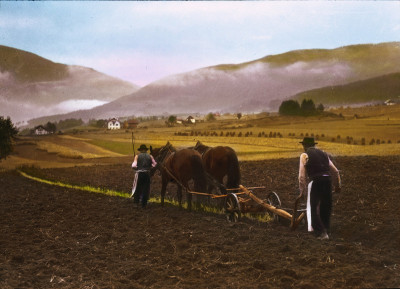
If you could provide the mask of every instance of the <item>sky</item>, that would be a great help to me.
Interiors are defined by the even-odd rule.
[[[182,73],[209,66],[221,64],[235,64],[254,60],[269,55],[284,53],[291,50],[320,48],[331,49],[348,45],[400,41],[400,1],[234,1],[187,1],[183,2],[137,1],[0,1],[0,44],[31,52],[55,62],[89,67],[106,74],[143,86],[170,75]]]

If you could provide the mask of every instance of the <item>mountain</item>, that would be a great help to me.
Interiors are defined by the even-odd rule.
[[[45,115],[50,115],[74,111],[82,107],[91,107],[115,100],[122,96],[133,93],[140,88],[136,85],[106,75],[89,68],[55,63],[32,53],[5,46],[0,46],[0,115],[12,117],[13,123]]]
[[[396,100],[400,100],[400,72],[385,75],[365,80],[354,82],[348,84],[317,89],[300,93],[292,98],[301,101],[304,99],[312,99],[317,104],[322,103],[326,105],[343,105],[375,103],[377,102],[381,103],[389,99]]]
[[[167,115],[183,113],[234,112],[247,112],[276,111],[282,101],[302,92],[325,87],[333,87],[400,72],[400,42],[389,43],[352,45],[333,49],[320,49],[298,50],[276,55],[271,55],[254,61],[238,64],[219,65],[196,70],[186,73],[170,76],[152,83],[131,94],[90,110],[84,110],[57,116],[58,119],[67,118],[103,118],[127,116],[156,115]],[[347,103],[358,103],[360,99],[354,99],[349,93]],[[340,104],[341,99],[333,99],[329,104]]]

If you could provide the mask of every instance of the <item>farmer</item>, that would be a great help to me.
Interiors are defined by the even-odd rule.
[[[299,176],[299,182],[300,194],[305,196],[307,192],[307,209],[308,231],[315,233],[319,239],[324,240],[329,239],[330,221],[332,206],[332,178],[335,185],[335,192],[339,193],[341,189],[341,182],[339,172],[326,153],[316,148],[315,145],[314,138],[310,137],[305,137],[301,143],[305,151],[300,157]],[[309,182],[307,186],[307,178]]]
[[[156,166],[157,163],[151,155],[147,153],[148,149],[143,143],[138,150],[141,154],[136,155],[133,163],[131,168],[136,169],[136,172],[132,190],[132,195],[130,195],[134,197],[134,204],[138,205],[141,197],[141,202],[142,208],[146,208],[149,196],[150,190],[150,169]]]

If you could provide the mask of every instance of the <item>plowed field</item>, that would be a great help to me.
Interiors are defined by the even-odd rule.
[[[131,199],[108,196],[39,183],[25,178],[14,172],[0,173],[0,288],[368,288],[400,286],[400,215],[399,211],[400,189],[400,157],[339,157],[334,160],[342,175],[342,193],[334,195],[331,240],[319,241],[303,227],[293,231],[281,224],[261,222],[244,218],[240,223],[228,223],[223,215],[182,210],[172,206],[160,207],[159,203],[150,203],[146,210],[134,208]],[[291,207],[297,192],[298,159],[282,159],[256,162],[241,162],[242,182],[244,186],[267,186],[266,190],[255,191],[262,199],[270,191],[278,192],[284,207]],[[66,183],[102,187],[125,192],[130,192],[133,176],[129,161],[125,160],[119,165],[114,165],[34,170],[37,176]],[[159,176],[152,179],[152,196],[160,192]],[[168,192],[173,197],[174,185],[169,185]]]

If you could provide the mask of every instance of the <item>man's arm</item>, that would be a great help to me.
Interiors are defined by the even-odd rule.
[[[307,163],[308,157],[306,153],[304,153],[300,156],[299,173],[298,179],[299,181],[299,186],[300,194],[304,195],[302,196],[307,196],[307,175],[305,167],[306,163]]]
[[[136,155],[134,159],[134,162],[132,164],[132,168],[136,168],[137,167],[137,163],[138,155]]]
[[[152,162],[152,167],[154,168],[157,164],[157,163],[153,157],[154,156],[150,155]]]
[[[341,190],[341,180],[340,175],[338,170],[329,158],[329,163],[330,173],[333,179],[333,183],[335,188],[335,192],[339,193]]]

